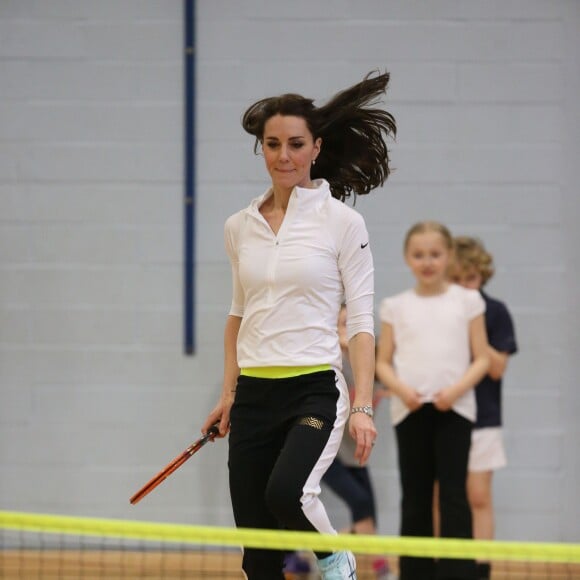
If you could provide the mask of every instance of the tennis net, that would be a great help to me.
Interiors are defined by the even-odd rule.
[[[514,579],[560,580],[580,578],[580,544],[459,540],[351,535],[325,536],[313,533],[168,524],[0,511],[0,579],[78,579],[187,578],[220,580],[241,579],[241,546],[265,548],[308,554],[313,550],[328,551],[348,549],[357,554],[359,580],[377,579],[376,561],[378,557],[387,561],[391,574],[383,577],[396,578],[397,560],[399,555],[444,558],[468,558],[491,561],[492,580]],[[315,580],[319,578],[313,565],[310,571],[287,573],[288,580]]]

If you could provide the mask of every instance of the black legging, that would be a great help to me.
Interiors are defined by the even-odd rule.
[[[348,397],[344,380],[333,371],[322,371],[287,379],[259,379],[243,376],[239,377],[235,401],[231,411],[231,428],[229,440],[229,467],[230,491],[236,525],[242,527],[274,529],[283,528],[302,531],[334,532],[318,495],[320,479],[334,458],[340,444],[344,424],[348,415]],[[246,549],[243,558],[243,568],[250,580],[282,580],[283,553],[279,551]],[[322,557],[329,554],[317,554]]]
[[[433,491],[435,479],[439,481],[440,499],[441,536],[452,538],[472,538],[472,522],[466,487],[468,457],[471,441],[472,423],[453,411],[440,412],[430,402],[409,415],[396,426],[400,475],[402,491],[401,536],[433,536]],[[436,562],[431,558],[420,558],[402,557],[400,561],[400,580],[463,579],[476,578],[476,569],[474,560],[460,560],[441,558]]]
[[[375,527],[377,523],[374,494],[368,468],[364,466],[350,466],[345,464],[337,456],[323,477],[323,482],[347,504],[351,513],[351,520],[353,524],[367,518],[372,517]]]

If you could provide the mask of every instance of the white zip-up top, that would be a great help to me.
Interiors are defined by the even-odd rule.
[[[329,364],[340,370],[342,361],[337,332],[337,320],[343,298],[347,306],[347,333],[349,339],[361,331],[374,335],[373,307],[374,289],[374,272],[368,234],[362,215],[332,196],[327,180],[317,180],[313,189],[295,187],[291,194],[284,219],[277,236],[259,211],[260,206],[273,193],[271,189],[251,202],[250,206],[229,217],[225,225],[225,245],[232,266],[233,294],[230,315],[243,317],[236,346],[239,368],[274,366],[304,366]]]

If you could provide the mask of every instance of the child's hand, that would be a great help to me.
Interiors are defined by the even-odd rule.
[[[381,399],[386,398],[390,398],[392,395],[391,391],[386,387],[381,385],[380,387],[376,388],[373,394],[373,407],[377,406]]]
[[[447,387],[444,388],[434,395],[433,401],[434,407],[440,411],[449,411],[452,407],[457,398],[454,387]]]
[[[351,407],[354,405],[355,393],[356,393],[354,387],[349,386],[348,389],[349,399]]]
[[[407,386],[401,397],[404,403],[408,408],[411,412],[415,411],[420,408],[423,404],[419,394],[415,389],[408,387]]]

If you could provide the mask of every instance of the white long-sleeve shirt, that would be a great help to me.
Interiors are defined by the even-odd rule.
[[[225,226],[225,245],[232,266],[233,294],[230,314],[242,318],[236,346],[239,368],[273,366],[304,366],[326,364],[341,369],[342,363],[337,331],[337,322],[340,305],[344,298],[347,306],[347,333],[349,339],[357,333],[364,332],[374,335],[373,309],[374,271],[368,233],[362,215],[332,196],[326,180],[318,180],[314,189],[296,187],[291,194],[283,222],[276,236],[259,211],[260,206],[273,194],[271,188],[247,207],[227,219]]]

